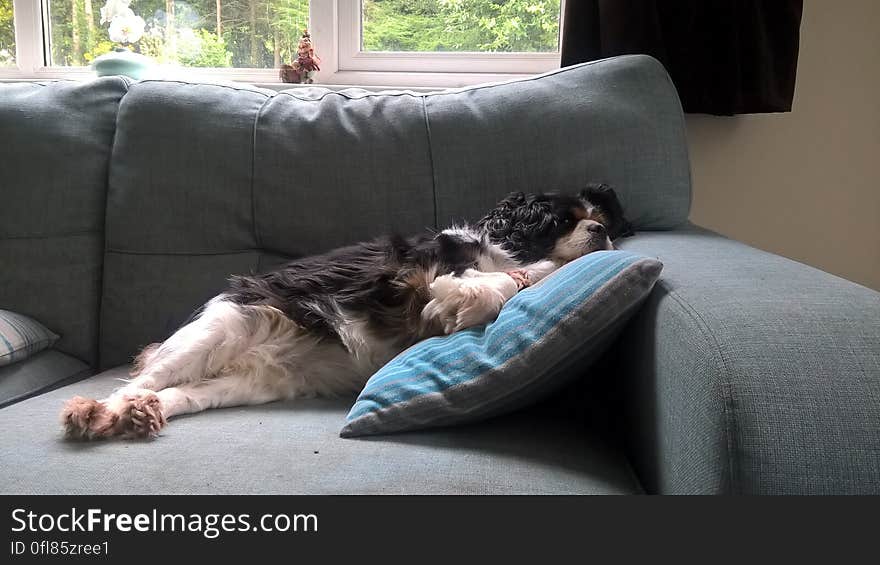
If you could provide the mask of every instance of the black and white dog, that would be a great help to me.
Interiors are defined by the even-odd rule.
[[[615,193],[606,185],[590,185],[577,196],[512,193],[474,227],[453,227],[436,234],[405,238],[394,235],[294,261],[266,274],[233,277],[227,290],[204,305],[194,318],[164,342],[146,347],[135,361],[132,381],[102,401],[76,397],[66,403],[61,418],[68,437],[91,439],[114,436],[131,438],[155,436],[170,417],[219,407],[264,403],[287,398],[358,393],[370,375],[405,348],[427,337],[446,334],[493,321],[504,304],[522,288],[535,283],[567,262],[594,251],[612,248],[611,240],[630,231]]]

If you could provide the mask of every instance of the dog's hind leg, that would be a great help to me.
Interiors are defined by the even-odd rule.
[[[135,360],[132,380],[118,392],[129,394],[143,389],[155,391],[179,384],[199,381],[212,375],[224,365],[247,349],[253,342],[256,307],[244,306],[228,301],[221,295],[208,303],[198,317],[178,330],[164,342],[147,347]]]
[[[157,375],[171,357],[179,362],[202,363],[202,377],[188,378],[157,390],[129,387],[139,382],[140,377],[103,401],[75,398],[69,401],[62,412],[62,422],[69,438],[94,439],[115,436],[128,438],[156,436],[169,417],[213,408],[264,403],[291,397],[357,391],[366,379],[362,377],[342,346],[316,339],[277,309],[267,306],[233,306],[237,315],[218,316],[210,307],[199,319],[185,327],[164,343],[187,344],[180,334],[207,316],[213,316],[218,325],[204,324],[201,330],[218,334],[201,337],[197,351],[170,347],[167,358],[152,359],[141,376]],[[212,343],[214,351],[203,350]],[[171,371],[178,379],[182,373]]]
[[[198,383],[214,376],[253,346],[269,339],[281,320],[293,324],[277,310],[266,306],[243,306],[223,299],[222,295],[210,302],[196,319],[181,328],[162,344],[144,353],[139,374],[131,381],[104,400],[95,400],[77,397],[67,402],[62,411],[61,419],[67,435],[74,438],[89,439],[114,436],[136,437],[154,435],[164,423],[161,416],[160,401],[155,392],[174,386]],[[149,426],[138,425],[139,418],[149,420]]]
[[[340,344],[316,339],[280,313],[267,311],[259,327],[269,329],[266,338],[255,344],[233,361],[221,368],[214,378],[167,388],[157,392],[162,419],[152,418],[154,424],[163,424],[165,419],[184,414],[189,414],[215,408],[260,404],[292,398],[354,394],[362,388],[366,378],[354,357]]]
[[[255,345],[232,363],[221,368],[217,376],[194,383],[187,383],[144,394],[149,399],[146,410],[144,397],[134,401],[137,405],[129,410],[130,414],[125,421],[129,429],[115,434],[125,437],[144,437],[157,435],[168,419],[179,415],[196,413],[215,408],[260,404],[302,396],[329,395],[354,391],[361,382],[350,363],[334,363],[326,348],[307,339],[299,342],[293,337],[292,343],[282,345],[271,342]],[[279,352],[285,359],[278,359]]]
[[[141,410],[133,416],[133,423],[142,435],[153,435],[164,426],[166,420],[178,415],[195,413],[214,408],[260,404],[291,398],[353,394],[361,389],[370,371],[365,374],[356,359],[339,343],[327,342],[310,335],[276,310],[266,310],[258,328],[267,330],[266,336],[230,363],[219,370],[215,377],[195,383],[187,383],[157,391],[151,411]]]
[[[168,418],[178,415],[198,412],[214,408],[265,403],[286,398],[288,394],[285,387],[272,385],[247,376],[230,374],[197,382],[166,388],[157,392],[142,390],[134,394],[115,394],[102,402],[77,397],[68,402],[70,421],[64,421],[69,435],[82,439],[97,439],[117,436],[125,439],[155,437],[165,425]]]

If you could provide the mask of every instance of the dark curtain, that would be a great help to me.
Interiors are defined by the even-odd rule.
[[[623,54],[646,53],[659,59],[665,66],[678,90],[685,112],[723,115],[790,111],[793,98],[798,54],[803,0],[567,0],[562,41],[562,66]]]

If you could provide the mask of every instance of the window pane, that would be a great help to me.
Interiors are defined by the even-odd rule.
[[[15,66],[15,37],[12,0],[0,0],[0,67],[6,67]]]
[[[121,45],[151,57],[161,64],[176,64],[195,67],[233,67],[274,68],[295,58],[297,45],[303,29],[308,27],[309,0],[50,0],[51,42],[52,64],[58,66],[81,66]],[[118,23],[102,17],[102,10],[105,15],[117,14]],[[111,39],[110,26],[115,32]]]
[[[471,52],[558,52],[560,0],[362,0],[362,51]]]

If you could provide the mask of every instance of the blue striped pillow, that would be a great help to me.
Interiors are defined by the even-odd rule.
[[[590,254],[566,265],[538,284],[519,293],[506,304],[495,321],[485,326],[423,341],[401,353],[371,377],[348,414],[341,436],[351,437],[454,424],[481,419],[509,411],[535,401],[577,377],[600,355],[650,292],[662,269],[660,261],[623,251],[603,251]]]
[[[35,320],[26,316],[9,311],[0,309],[0,367],[24,359],[42,350],[50,347],[59,339],[57,335]]]

